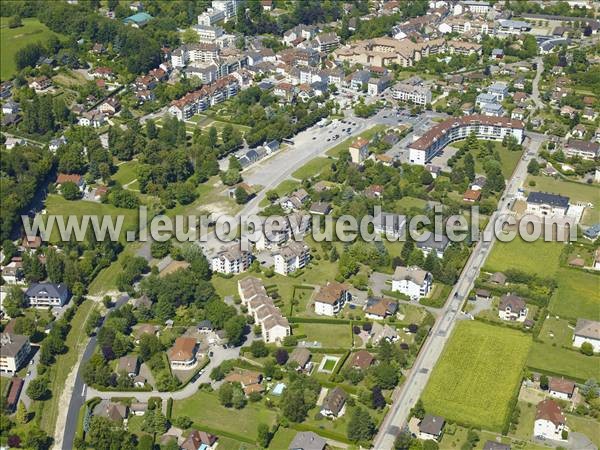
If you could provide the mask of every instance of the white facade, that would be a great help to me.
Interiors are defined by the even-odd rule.
[[[286,276],[289,274],[306,266],[310,259],[309,247],[302,243],[290,242],[289,244],[283,247],[274,254],[274,271],[279,274]]]
[[[334,305],[326,302],[315,301],[315,313],[319,315],[332,316],[336,315],[335,314]]]
[[[573,346],[579,348],[583,345],[582,344],[586,342],[591,344],[593,348],[595,353],[600,352],[600,339],[595,339],[590,337],[586,337],[575,334],[574,333],[573,340]]]
[[[238,247],[220,252],[211,259],[211,268],[213,272],[217,272],[225,274],[238,274],[246,271],[250,265],[251,259],[251,253],[247,251],[241,251]]]
[[[397,100],[408,102],[424,106],[431,103],[432,97],[431,91],[427,88],[423,86],[417,86],[401,83],[396,85],[391,89],[392,97]]]
[[[566,427],[562,424],[556,424],[549,420],[543,419],[537,419],[534,423],[534,437],[541,437],[547,439],[556,440],[560,441],[564,439],[562,439],[562,432]]]
[[[416,300],[426,296],[430,291],[432,284],[432,278],[431,274],[416,267],[405,268],[401,267],[397,267],[393,278],[392,279],[392,292],[399,292],[410,297],[411,299]]]

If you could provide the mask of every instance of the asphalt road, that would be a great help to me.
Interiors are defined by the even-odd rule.
[[[61,448],[65,450],[71,450],[73,446],[78,416],[80,410],[86,400],[86,386],[83,380],[82,371],[85,364],[93,355],[96,344],[96,337],[95,335],[90,338],[84,352],[78,370],[73,388],[72,395],[68,407],[68,411],[64,429],[63,440]],[[110,311],[119,308],[129,300],[129,296],[125,294],[120,297],[111,308],[107,311],[107,316]]]
[[[485,238],[477,243],[458,280],[450,294],[450,299],[443,308],[440,317],[435,323],[412,368],[407,374],[406,380],[403,385],[394,392],[394,401],[382,424],[373,444],[373,449],[384,450],[392,449],[396,435],[402,430],[408,419],[410,410],[420,397],[426,385],[432,370],[440,357],[458,319],[464,318],[461,308],[479,273],[491,251],[495,240],[494,229],[494,222],[499,215],[510,212],[510,205],[526,177],[528,163],[539,150],[543,138],[535,134],[526,144],[524,154],[507,185],[504,196],[484,231]]]

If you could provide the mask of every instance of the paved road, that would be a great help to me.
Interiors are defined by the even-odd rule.
[[[410,410],[422,394],[430,375],[444,348],[458,319],[465,315],[461,311],[462,305],[472,287],[492,248],[495,238],[493,230],[495,220],[500,214],[509,213],[511,203],[525,179],[527,175],[527,164],[538,151],[543,140],[538,137],[529,140],[528,148],[518,165],[505,191],[505,195],[484,231],[484,236],[491,238],[480,240],[476,245],[456,284],[450,294],[450,299],[442,310],[440,317],[434,325],[421,351],[409,373],[404,384],[395,392],[393,404],[380,429],[372,447],[378,450],[392,449],[395,437],[407,421]]]
[[[73,444],[77,423],[78,414],[86,399],[86,386],[83,380],[82,373],[83,368],[86,362],[90,359],[94,352],[96,344],[96,336],[92,336],[88,342],[83,354],[78,370],[73,388],[72,395],[68,407],[68,411],[64,431],[64,435],[62,445],[62,450],[69,450],[73,448]],[[125,294],[120,297],[107,312],[107,314],[111,311],[119,308],[129,300],[129,296]]]

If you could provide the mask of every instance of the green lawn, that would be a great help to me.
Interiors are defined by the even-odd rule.
[[[352,344],[352,339],[350,326],[347,324],[342,324],[338,325],[334,324],[312,323],[299,323],[297,328],[293,328],[293,334],[300,335],[306,335],[306,341],[317,341],[321,343],[323,347],[330,348],[349,348]]]
[[[596,274],[588,273],[579,270],[566,268],[561,268],[558,272],[556,278],[558,283],[558,287],[551,299],[549,308],[552,313],[562,317],[573,318],[571,319],[584,318],[597,321],[600,321],[600,299],[598,295],[600,291],[600,276]]]
[[[530,403],[519,401],[518,405],[520,409],[519,423],[514,431],[509,434],[514,437],[526,441],[531,439],[533,434],[533,429],[535,418],[536,406]]]
[[[575,350],[566,349],[546,343],[534,342],[531,348],[527,361],[527,366],[534,370],[544,371],[555,374],[578,380],[582,382],[590,378],[600,379],[600,356],[586,356]]]
[[[65,407],[59,403],[65,384],[66,379],[80,357],[80,352],[86,344],[88,339],[84,330],[86,321],[90,313],[94,308],[96,304],[91,300],[85,300],[78,308],[71,322],[71,328],[67,336],[65,344],[68,348],[68,352],[57,357],[55,363],[51,367],[51,381],[50,389],[52,393],[52,397],[48,400],[42,403],[40,409],[40,427],[52,436],[54,429],[59,408]]]
[[[331,159],[323,157],[318,157],[311,160],[307,163],[295,171],[292,175],[294,178],[302,180],[305,179],[310,178],[319,174],[330,167],[333,162]]]
[[[142,244],[135,242],[137,243],[131,243],[125,247],[116,261],[115,261],[108,267],[99,272],[99,273],[90,284],[88,290],[90,294],[95,295],[112,290],[116,290],[116,286],[115,284],[116,278],[122,269],[120,262],[126,256],[134,256]]]
[[[447,419],[499,432],[509,411],[509,403],[517,388],[521,379],[522,370],[531,344],[530,338],[520,332],[478,322],[459,322],[434,371],[422,396],[426,411],[440,415]]]
[[[600,447],[600,427],[598,421],[574,415],[568,414],[567,417],[567,423],[572,432],[573,431],[585,434],[596,446],[596,447]]]
[[[408,196],[400,199],[395,202],[396,206],[400,211],[407,212],[413,209],[423,210],[427,204],[426,200],[418,198]]]
[[[183,400],[174,400],[172,417],[187,416],[191,418],[199,429],[206,427],[213,429],[218,436],[218,431],[223,431],[246,439],[256,440],[258,424],[263,423],[271,427],[275,422],[277,414],[275,410],[266,407],[260,403],[250,403],[240,410],[224,408],[220,403],[217,394],[198,390],[194,395]]]
[[[271,449],[277,450],[284,449],[288,449],[289,445],[294,438],[297,432],[289,428],[279,427],[279,428],[274,436],[271,441],[268,448]]]
[[[329,156],[338,157],[341,152],[347,151],[352,142],[358,137],[354,136],[341,142],[327,151],[326,154]],[[375,134],[386,129],[388,126],[380,124],[372,127],[360,134],[359,136],[363,137],[364,139],[371,140]]]
[[[559,258],[564,244],[555,242],[546,242],[542,240],[531,242],[524,241],[516,237],[513,241],[505,243],[503,242],[496,242],[488,259],[485,266],[486,270],[491,272],[500,271],[504,271],[508,269],[518,269],[530,273],[542,276],[549,277],[553,276],[557,271],[559,267]],[[539,263],[543,260],[543,264]]]
[[[112,177],[115,181],[119,183],[123,186],[130,183],[136,179],[137,179],[137,174],[136,170],[139,163],[138,161],[129,161],[118,165],[118,169],[116,173]]]
[[[117,216],[123,216],[123,220],[119,239],[122,243],[126,242],[126,234],[127,230],[133,230],[137,229],[138,213],[137,209],[131,209],[117,208],[109,204],[105,204],[91,201],[83,200],[70,201],[66,200],[61,196],[56,194],[52,194],[47,196],[46,207],[48,215],[64,216],[65,226],[69,216],[75,216],[80,220],[84,215],[93,216],[97,216],[102,224],[103,216],[110,216],[113,220],[116,228],[117,223],[116,220]],[[58,242],[60,238],[59,228],[55,225],[51,235],[51,242]],[[107,232],[106,239],[109,236]]]
[[[554,193],[569,197],[571,203],[581,202],[586,203],[592,203],[595,208],[586,208],[581,223],[587,225],[591,225],[600,222],[600,187],[597,185],[591,185],[573,182],[565,181],[544,176],[529,176],[526,182],[526,186],[531,179],[537,184],[533,187],[527,189],[538,191]]]
[[[15,59],[16,52],[28,44],[39,42],[45,44],[51,35],[58,35],[54,33],[44,25],[37,19],[27,18],[22,20],[23,26],[12,29],[8,27],[8,22],[11,18],[5,17],[0,18],[0,52],[1,56],[0,79],[4,81],[12,77],[15,73],[17,69]]]
[[[544,320],[544,323],[538,337],[545,342],[550,344],[555,343],[559,346],[572,346],[572,340],[573,330],[569,328],[568,320],[562,319],[557,319],[554,315]]]
[[[280,197],[284,196],[289,193],[290,193],[300,187],[300,182],[299,182],[295,180],[285,180],[277,186],[274,190],[279,196]]]

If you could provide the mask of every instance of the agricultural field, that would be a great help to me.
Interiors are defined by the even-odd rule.
[[[569,197],[571,203],[592,203],[593,208],[586,208],[581,221],[582,225],[591,225],[600,222],[600,188],[596,185],[590,185],[586,184],[560,180],[545,176],[530,176],[527,178],[526,185],[531,181],[535,181],[535,186],[528,188],[531,190],[554,193]]]
[[[422,398],[427,412],[443,416],[447,419],[495,431],[500,431],[508,414],[510,401],[518,387],[531,342],[530,338],[521,332],[473,321],[475,322],[460,322],[454,332],[431,376]]]
[[[526,272],[544,277],[551,277],[559,270],[559,260],[564,244],[555,242],[547,242],[539,240],[530,243],[517,238],[510,242],[496,242],[488,259],[485,266],[485,270],[491,272],[500,271],[504,271],[508,269],[517,269]],[[540,261],[545,262],[540,265]]]
[[[211,429],[217,436],[220,431],[241,437],[240,441],[254,440],[258,439],[257,432],[258,424],[263,423],[271,427],[275,422],[277,414],[274,410],[266,407],[260,403],[250,403],[240,410],[223,407],[220,403],[217,394],[203,391],[199,391],[186,399],[173,401],[172,417],[187,416],[193,420],[195,426],[201,429]]]
[[[23,26],[16,28],[8,28],[9,17],[2,17],[0,20],[0,52],[1,56],[0,63],[0,79],[3,81],[12,77],[17,70],[15,56],[18,50],[31,43],[41,42],[42,44],[46,43],[49,37],[53,35],[60,36],[53,32],[37,19],[31,18],[22,19]]]
[[[600,320],[600,301],[598,298],[598,292],[600,292],[600,278],[597,274],[589,273],[580,270],[565,268],[561,268],[556,275],[558,286],[550,301],[549,308],[550,312],[561,317],[574,319],[583,318],[598,321]]]
[[[536,370],[551,373],[584,382],[591,378],[600,379],[600,357],[596,356],[586,356],[575,349],[571,350],[545,343],[535,342],[532,346],[527,361],[527,366],[532,370]]]

